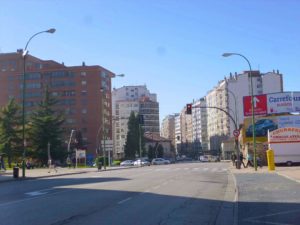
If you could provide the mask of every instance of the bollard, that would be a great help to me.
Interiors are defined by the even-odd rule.
[[[270,171],[274,171],[275,169],[275,162],[274,151],[271,149],[270,149],[266,151],[267,153],[267,154],[268,170]]]
[[[14,167],[13,170],[13,176],[14,178],[18,178],[19,176],[19,167]]]

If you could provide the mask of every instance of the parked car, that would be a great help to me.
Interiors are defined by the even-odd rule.
[[[161,165],[170,164],[170,161],[162,158],[154,158],[151,163],[154,165]]]
[[[132,160],[126,160],[122,162],[121,161],[120,166],[133,166],[134,165],[134,161]]]
[[[200,162],[209,162],[209,160],[208,156],[200,156],[199,158]]]
[[[142,159],[143,160],[137,159],[139,160],[134,161],[134,165],[137,166],[141,166],[139,165],[146,166],[150,166],[150,162],[146,160]]]
[[[266,136],[268,132],[268,130],[271,131],[276,130],[278,127],[276,123],[275,125],[275,122],[269,119],[261,119],[257,121],[256,120],[255,126],[255,130],[256,136]],[[246,135],[247,137],[251,137],[253,134],[253,127],[251,124],[246,131]]]

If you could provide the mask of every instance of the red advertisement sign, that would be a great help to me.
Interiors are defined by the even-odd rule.
[[[257,95],[255,96],[254,97],[254,115],[266,115],[267,113],[267,96],[265,95]],[[252,114],[252,105],[251,96],[244,96],[243,98],[244,112],[244,116],[251,116]]]

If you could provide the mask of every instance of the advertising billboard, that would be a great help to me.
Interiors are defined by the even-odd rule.
[[[289,115],[291,116],[276,116],[260,117],[256,117],[255,120],[255,130],[256,138],[257,142],[267,142],[267,138],[268,130],[273,131],[279,128],[293,127],[300,128],[300,115],[296,116]],[[246,118],[244,119],[243,136],[243,141],[246,142],[252,142],[253,138],[252,118]]]
[[[253,100],[254,104],[254,114],[257,115],[266,115],[267,113],[267,96],[265,95],[256,95]],[[243,98],[244,112],[244,116],[251,116],[252,114],[252,101],[251,96],[244,96]]]
[[[267,102],[268,114],[291,113],[289,112],[300,112],[300,92],[281,92],[283,93],[278,93],[268,94],[267,97]]]

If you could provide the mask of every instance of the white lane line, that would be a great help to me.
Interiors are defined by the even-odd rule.
[[[189,168],[184,168],[184,170],[189,170]]]
[[[128,197],[130,198],[127,198],[118,202],[118,204],[122,204],[132,199],[132,197]]]
[[[49,192],[41,191],[35,191],[33,192],[24,193],[27,195],[35,197],[34,196],[44,195],[42,194],[46,194]]]

